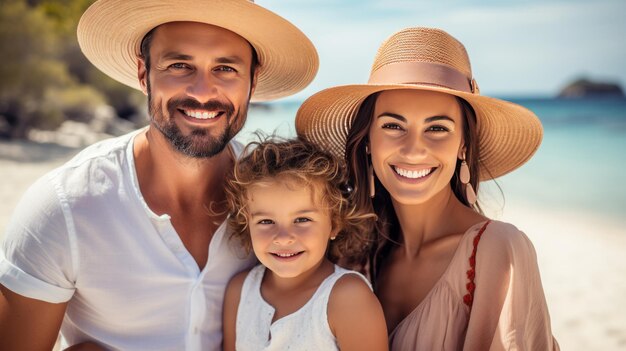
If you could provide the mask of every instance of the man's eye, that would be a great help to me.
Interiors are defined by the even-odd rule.
[[[310,222],[311,220],[310,218],[302,217],[298,218],[297,217],[294,221],[294,223],[301,223]]]
[[[179,70],[184,69],[188,69],[190,68],[189,65],[188,65],[184,63],[174,63],[169,66],[169,67],[173,69]]]
[[[215,68],[216,71],[231,72],[237,72],[237,70],[229,66],[219,66]]]

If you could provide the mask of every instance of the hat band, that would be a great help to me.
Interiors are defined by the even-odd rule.
[[[443,64],[428,62],[420,62],[413,61],[409,62],[399,62],[386,65],[371,73],[368,84],[427,84],[440,86],[464,92],[474,92],[471,81],[469,78],[457,70],[447,65]]]

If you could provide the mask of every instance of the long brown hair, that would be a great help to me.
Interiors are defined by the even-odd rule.
[[[373,117],[376,101],[380,93],[378,92],[367,97],[360,106],[349,132],[346,144],[346,158],[350,180],[354,187],[356,205],[375,213],[378,217],[375,227],[375,242],[370,252],[368,272],[373,284],[376,285],[376,278],[384,258],[388,256],[393,244],[398,244],[403,240],[400,236],[401,229],[389,193],[375,176],[375,198],[370,198],[368,175],[366,171],[371,162],[365,150]],[[475,113],[472,107],[464,99],[456,98],[461,108],[463,120],[463,141],[466,148],[466,161],[472,175],[470,183],[478,194],[480,168],[478,138]],[[451,188],[456,197],[465,205],[482,214],[481,209],[477,202],[473,207],[469,204],[465,192],[465,188],[458,178],[458,173],[461,161],[457,160],[456,169],[450,183]]]

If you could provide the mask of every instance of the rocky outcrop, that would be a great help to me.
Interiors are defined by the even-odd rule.
[[[593,82],[587,79],[579,79],[569,84],[559,92],[558,97],[563,98],[575,98],[598,97],[624,97],[624,93],[621,87],[617,84],[605,82]]]

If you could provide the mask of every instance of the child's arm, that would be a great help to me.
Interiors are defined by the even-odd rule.
[[[236,333],[236,320],[241,294],[242,287],[245,279],[249,271],[245,271],[239,273],[232,278],[226,288],[224,299],[223,312],[223,351],[235,351]]]
[[[354,274],[347,274],[337,281],[331,293],[328,305],[328,319],[331,330],[335,336],[339,347],[341,351],[360,350],[388,351],[388,341],[386,324],[382,308],[377,298],[366,283],[361,278]]]

